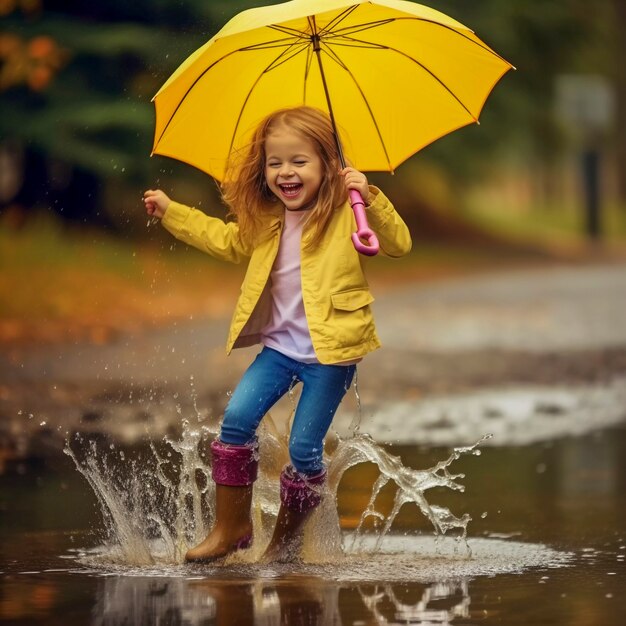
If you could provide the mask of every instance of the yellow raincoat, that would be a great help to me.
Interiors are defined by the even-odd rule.
[[[356,253],[350,237],[355,230],[355,220],[350,206],[347,202],[336,210],[320,245],[315,248],[307,248],[305,244],[312,235],[308,227],[303,231],[301,253],[301,278],[304,307],[315,353],[320,363],[333,364],[355,360],[380,347],[370,306],[374,299],[364,274],[364,264],[369,258]],[[249,346],[261,342],[261,332],[270,320],[271,306],[268,284],[272,267],[277,254],[284,220],[284,208],[267,214],[263,228],[267,230],[254,249],[247,248],[240,239],[237,224],[208,216],[200,211],[172,201],[162,220],[163,226],[178,239],[222,260],[238,263],[249,257],[249,263],[231,324],[227,345],[227,354],[234,348]],[[366,210],[369,224],[379,239],[381,252],[391,257],[399,257],[411,251],[411,238],[408,228],[387,198],[376,187],[370,187],[373,201]]]

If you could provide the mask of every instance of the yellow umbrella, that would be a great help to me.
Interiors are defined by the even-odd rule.
[[[259,121],[276,109],[306,104],[328,111],[351,164],[362,171],[391,171],[414,153],[441,136],[477,120],[485,101],[498,80],[512,67],[466,27],[435,9],[403,0],[294,0],[284,3],[243,11],[228,22],[214,37],[185,60],[155,95],[156,123],[153,153],[184,161],[222,181],[228,156],[246,145]]]

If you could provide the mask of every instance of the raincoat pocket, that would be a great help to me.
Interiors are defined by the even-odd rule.
[[[368,305],[374,301],[374,298],[368,289],[352,289],[334,293],[331,294],[331,299],[334,309],[345,311],[355,311]]]

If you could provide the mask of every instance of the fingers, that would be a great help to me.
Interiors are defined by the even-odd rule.
[[[169,197],[160,189],[153,190],[149,189],[144,192],[143,197],[143,202],[148,214],[159,219],[163,218],[171,201]]]
[[[144,192],[143,196],[143,200],[146,211],[148,215],[153,216],[158,207],[158,203],[156,200],[158,194],[158,190],[149,189]]]
[[[349,190],[357,190],[364,197],[366,196],[369,190],[367,177],[363,173],[351,167],[346,167],[340,172],[344,179],[345,186]]]
[[[350,167],[345,167],[340,173],[346,181],[361,183],[367,183],[367,177],[361,172],[355,169]]]

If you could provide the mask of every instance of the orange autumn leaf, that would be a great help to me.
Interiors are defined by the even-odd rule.
[[[28,55],[34,59],[47,59],[58,54],[58,47],[55,41],[50,36],[38,36],[28,42],[27,47]]]
[[[26,84],[32,91],[42,91],[47,87],[70,56],[67,51],[59,46],[53,38],[45,35],[38,36],[26,42],[12,34],[2,33],[0,39],[0,91],[21,84]]]

